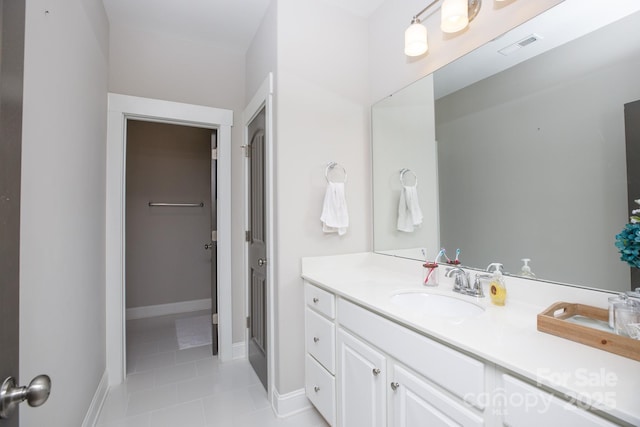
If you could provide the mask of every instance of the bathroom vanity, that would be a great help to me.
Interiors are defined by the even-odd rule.
[[[446,266],[440,265],[440,286],[427,288],[421,284],[421,262],[371,253],[304,258],[302,264],[305,292],[305,385],[307,397],[332,426],[414,426],[437,425],[488,426],[538,426],[542,425],[593,426],[640,425],[640,362],[622,357],[541,332],[536,329],[536,315],[556,301],[576,302],[606,308],[610,293],[556,285],[512,277],[507,278],[508,298],[505,307],[492,306],[488,298],[479,298],[453,293],[453,280],[443,277]]]

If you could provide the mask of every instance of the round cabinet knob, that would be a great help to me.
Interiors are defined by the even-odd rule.
[[[317,304],[319,301],[320,300],[316,297],[314,297],[312,301]]]
[[[207,250],[211,249],[213,246],[214,245],[208,243],[204,245],[204,249]]]
[[[314,386],[314,390],[316,393],[320,391],[320,387],[318,386]]]
[[[372,372],[374,376],[378,376],[381,372],[382,371],[378,368],[374,368],[372,371]]]
[[[260,258],[257,262],[259,266],[263,266],[267,264],[267,260],[265,259]]]
[[[391,382],[391,384],[390,385],[392,390],[395,391],[400,387],[399,383],[395,382]]]
[[[320,339],[318,337],[314,337],[313,339],[314,343],[320,342],[319,341]]]

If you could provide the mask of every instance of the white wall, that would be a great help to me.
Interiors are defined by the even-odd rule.
[[[108,24],[101,0],[70,0],[62,2],[30,0],[27,4],[26,14],[21,213],[20,290],[20,384],[28,384],[31,378],[42,373],[50,374],[53,382],[52,393],[48,402],[40,408],[21,411],[21,426],[40,426],[49,425],[80,426],[105,369],[105,150],[107,99]]]
[[[439,28],[439,9],[431,15],[426,14],[422,22],[427,26],[429,50],[425,55],[415,58],[410,58],[404,55],[404,32],[409,25],[412,16],[424,8],[427,3],[423,0],[409,0],[401,2],[394,0],[386,0],[369,19],[369,64],[371,83],[371,101],[375,102],[394,92],[491,40],[563,0],[509,1],[500,2],[492,1],[484,1],[479,14],[465,31],[451,35],[444,35]]]
[[[278,0],[271,1],[263,19],[246,54],[245,89],[245,103],[248,103],[253,97],[270,72],[275,73],[277,68],[277,10]]]
[[[205,40],[190,40],[163,33],[157,33],[123,26],[111,27],[110,36],[109,71],[109,92],[234,110],[234,126],[232,130],[232,147],[236,147],[232,153],[232,212],[243,212],[242,163],[242,151],[238,148],[242,143],[242,128],[241,117],[244,106],[245,92],[245,53]],[[233,332],[233,342],[244,341],[244,285],[242,281],[242,244],[234,244],[232,248],[232,259],[238,260],[232,264]],[[243,242],[243,215],[232,215],[232,242]]]
[[[336,254],[371,250],[371,191],[369,111],[370,102],[392,93],[510,28],[515,26],[561,0],[507,3],[508,7],[486,4],[472,31],[459,40],[447,40],[446,48],[436,49],[440,43],[432,38],[432,53],[425,58],[407,60],[403,53],[403,35],[412,15],[425,6],[416,0],[405,6],[389,0],[367,21],[335,6],[309,0],[277,0],[276,141],[277,229],[276,282],[276,389],[283,394],[303,387],[303,311],[299,261],[302,256]],[[346,168],[350,179],[346,189],[351,223],[348,233],[343,237],[322,234],[319,218],[325,188],[324,169],[328,161],[336,161]]]
[[[276,370],[276,387],[281,394],[302,388],[304,375],[303,293],[300,258],[304,256],[336,254],[369,250],[371,246],[369,127],[367,47],[367,24],[365,19],[353,15],[335,6],[311,0],[278,0],[278,59],[276,105],[277,114],[276,169],[277,195],[277,253],[275,261],[278,276],[276,294],[277,301],[276,324],[278,331]],[[350,218],[350,226],[345,236],[323,234],[319,219],[326,185],[324,170],[328,161],[336,161],[345,168],[348,174],[346,194]]]

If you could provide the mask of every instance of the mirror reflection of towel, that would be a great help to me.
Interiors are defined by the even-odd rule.
[[[345,234],[349,225],[349,220],[345,194],[345,184],[342,182],[328,182],[324,200],[322,213],[320,218],[323,224],[323,231],[326,233],[337,233],[341,236]]]
[[[415,227],[419,227],[422,223],[423,217],[419,204],[417,189],[417,186],[403,186],[400,197],[398,209],[398,214],[397,227],[398,231],[407,232],[413,232]]]

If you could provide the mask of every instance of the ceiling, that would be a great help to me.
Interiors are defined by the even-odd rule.
[[[187,39],[206,40],[222,44],[245,51],[251,43],[271,0],[108,0],[103,0],[110,23],[113,27],[119,26],[134,27],[150,31],[174,34]],[[343,8],[359,16],[367,17],[386,0],[320,0]]]

